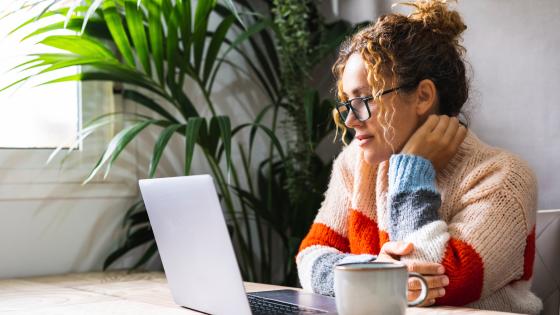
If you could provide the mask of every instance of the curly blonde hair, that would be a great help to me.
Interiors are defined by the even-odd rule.
[[[447,0],[419,0],[412,2],[403,2],[394,4],[413,7],[414,11],[407,16],[395,13],[381,16],[376,22],[362,29],[345,41],[340,48],[338,59],[333,66],[332,70],[337,80],[337,98],[345,102],[347,98],[343,91],[342,78],[346,63],[351,55],[359,53],[365,63],[368,83],[372,89],[373,102],[380,103],[380,93],[387,85],[383,77],[391,77],[390,87],[405,86],[392,95],[389,106],[380,106],[376,118],[382,127],[385,141],[390,144],[395,133],[391,123],[395,113],[394,99],[398,94],[412,91],[421,80],[430,79],[435,84],[438,96],[438,111],[440,115],[458,116],[468,97],[469,87],[464,60],[465,48],[460,44],[462,32],[467,28],[457,11],[449,10]],[[337,111],[333,108],[333,117],[336,127],[335,140],[342,129],[342,141],[346,144],[347,129]]]

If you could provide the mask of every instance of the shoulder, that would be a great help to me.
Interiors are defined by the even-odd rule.
[[[470,157],[467,169],[462,180],[462,184],[467,188],[462,200],[468,203],[477,199],[497,197],[508,199],[516,205],[518,210],[530,217],[528,221],[533,221],[533,216],[537,206],[537,180],[535,174],[532,169],[526,161],[518,155],[501,148],[493,147],[481,142],[478,150]]]

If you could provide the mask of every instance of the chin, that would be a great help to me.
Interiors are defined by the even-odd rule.
[[[367,163],[371,165],[375,165],[389,159],[391,155],[391,153],[384,153],[380,154],[379,150],[371,149],[372,148],[368,148],[364,149],[364,159]]]

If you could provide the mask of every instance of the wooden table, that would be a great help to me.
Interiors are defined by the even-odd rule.
[[[153,314],[163,315],[174,314],[182,315],[189,314],[201,314],[179,307],[173,301],[164,274],[159,272],[139,273],[128,273],[120,271],[101,273],[83,273],[54,276],[0,280],[0,313],[11,315],[19,314],[34,315],[60,315],[69,314],[73,315],[90,314],[132,314],[136,315]],[[440,314],[465,315],[469,314],[486,315],[503,315],[508,313],[475,310],[462,308],[440,307],[431,308],[409,308],[406,314]],[[247,292],[279,289],[284,287],[252,283],[245,283]]]

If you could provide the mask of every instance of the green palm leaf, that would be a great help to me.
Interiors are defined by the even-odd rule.
[[[123,93],[123,98],[131,100],[144,107],[152,111],[157,113],[172,123],[179,123],[179,121],[161,105],[156,102],[152,99],[139,92],[132,90],[125,90]]]
[[[109,163],[105,173],[105,177],[107,176],[110,169],[111,165],[116,159],[128,144],[143,130],[148,126],[157,122],[156,120],[146,120],[134,124],[121,130],[118,134],[114,136],[107,146],[104,152],[84,182],[84,184],[92,180],[93,178],[106,163]]]
[[[89,8],[87,11],[84,18],[82,27],[81,32],[82,34],[88,24],[88,21],[95,12],[99,7],[102,4],[103,0],[94,0],[94,1],[90,6],[89,4]]]
[[[159,162],[164,151],[169,141],[173,135],[180,128],[185,126],[178,124],[174,124],[169,126],[168,126],[163,130],[154,147],[153,154],[150,164],[149,169],[149,173],[148,177],[151,178],[155,175]]]
[[[211,41],[209,45],[205,60],[203,76],[203,83],[206,84],[217,57],[219,51],[221,47],[223,47],[225,37],[233,23],[235,18],[233,15],[230,15],[221,22],[214,33]]]
[[[103,266],[103,270],[105,270],[113,263],[119,258],[131,250],[149,242],[154,240],[153,233],[150,226],[147,226],[137,230],[129,236],[124,244],[116,250],[109,255],[106,259]]]
[[[179,46],[178,23],[177,10],[170,10],[170,14],[167,19],[166,53],[167,65],[167,81],[173,84],[177,82],[176,77],[176,66],[177,66]],[[163,2],[166,3],[166,1]]]
[[[164,68],[163,45],[163,29],[161,21],[161,9],[159,5],[154,1],[148,1],[147,6],[149,14],[148,15],[148,22],[150,45],[151,50],[152,54],[152,58],[157,72],[157,76],[160,84],[164,85]]]
[[[231,158],[231,144],[232,132],[231,127],[230,120],[228,116],[219,116],[211,118],[218,122],[220,133],[220,137],[224,146],[226,155],[226,160],[228,172],[231,168],[232,161]]]
[[[126,0],[125,3],[126,20],[136,52],[143,67],[143,68],[148,75],[151,76],[151,71],[150,54],[145,29],[140,10],[136,3],[133,2],[133,0]]]
[[[135,62],[134,57],[130,43],[128,37],[128,35],[123,26],[121,19],[114,2],[111,0],[106,0],[103,4],[103,12],[105,20],[114,41],[121,54],[122,54],[127,64],[132,67],[135,67]]]
[[[206,119],[199,117],[190,117],[187,122],[185,134],[186,135],[185,139],[186,143],[185,153],[185,170],[184,175],[189,175],[192,161],[193,157],[195,144],[200,140],[202,131],[206,129]]]
[[[45,38],[38,43],[83,56],[88,56],[95,57],[98,59],[104,59],[118,61],[110,50],[100,42],[97,40],[82,36],[72,35],[54,35]]]
[[[194,46],[194,64],[198,74],[200,75],[201,63],[206,39],[206,35],[209,17],[210,13],[216,4],[216,0],[207,0],[203,1],[198,1],[195,13],[194,24],[193,40]]]

